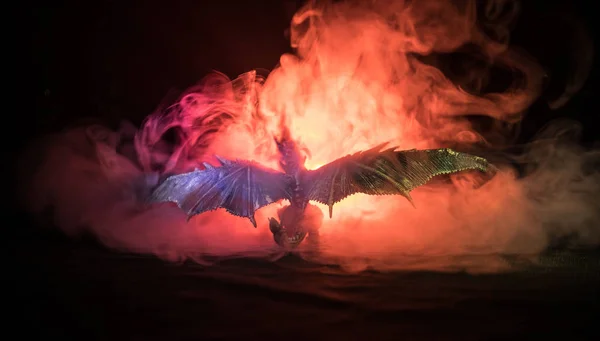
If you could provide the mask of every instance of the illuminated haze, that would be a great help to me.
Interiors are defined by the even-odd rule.
[[[304,6],[292,19],[291,42],[297,54],[282,56],[278,67],[264,80],[249,72],[232,81],[222,74],[211,74],[172,105],[149,116],[139,129],[126,124],[117,132],[101,126],[79,127],[45,138],[31,148],[31,156],[23,158],[29,186],[22,191],[28,208],[39,216],[52,206],[53,222],[72,237],[89,231],[109,248],[158,256],[175,262],[190,259],[205,261],[207,255],[224,257],[245,256],[276,258],[278,252],[266,223],[281,204],[274,204],[257,212],[258,229],[253,229],[249,221],[220,210],[203,214],[186,222],[185,214],[172,205],[143,206],[140,202],[151,186],[168,174],[192,170],[200,162],[214,162],[213,154],[229,158],[253,159],[276,169],[277,155],[273,140],[282,121],[289,127],[293,135],[311,154],[306,166],[316,168],[337,158],[388,141],[402,149],[452,147],[484,154],[511,144],[522,116],[540,94],[544,72],[532,58],[509,46],[509,28],[518,13],[518,3],[498,0],[485,2],[477,12],[473,1],[358,1]],[[506,268],[497,253],[537,254],[547,248],[552,238],[575,235],[575,245],[597,245],[600,240],[599,174],[587,170],[587,164],[597,158],[596,154],[582,149],[571,136],[578,132],[577,124],[561,122],[547,128],[533,144],[513,159],[527,163],[526,175],[520,178],[510,165],[497,161],[502,172],[482,187],[474,189],[457,181],[452,185],[418,189],[413,192],[416,210],[402,197],[374,197],[355,195],[333,207],[333,219],[326,218],[321,231],[321,248],[319,254],[300,253],[312,260],[339,264],[350,270],[432,269],[443,270],[494,271]],[[487,68],[473,69],[459,77],[474,85],[467,90],[421,56],[456,51],[466,46],[484,61],[513,71],[513,83],[501,92],[485,93],[482,86],[488,79]],[[465,115],[486,116],[496,122],[486,132],[480,131]],[[169,143],[162,137],[171,128],[178,132],[176,143]],[[579,89],[583,81],[580,76],[566,90]],[[39,163],[33,169],[30,159]]]

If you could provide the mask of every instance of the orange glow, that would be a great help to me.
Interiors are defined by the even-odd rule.
[[[522,57],[510,52],[497,56],[507,50],[500,43],[485,40],[475,25],[475,5],[472,1],[460,8],[447,1],[429,1],[407,5],[402,1],[382,2],[381,7],[361,8],[357,2],[347,2],[317,7],[306,7],[297,13],[292,22],[292,46],[297,47],[297,56],[285,55],[281,57],[279,68],[275,69],[261,86],[258,110],[266,117],[265,125],[276,133],[277,122],[283,119],[295,138],[310,151],[311,156],[306,163],[307,168],[314,169],[345,155],[370,148],[385,141],[402,149],[443,147],[439,141],[477,142],[480,138],[467,121],[459,116],[471,112],[486,113],[499,119],[510,121],[534,99],[539,81],[533,77],[528,87],[505,93],[478,97],[467,93],[451,82],[438,69],[418,61],[411,53],[425,54],[435,51],[450,51],[468,42],[479,44],[482,52],[516,67],[522,67],[527,75],[534,75],[537,70]],[[404,198],[355,195],[334,206],[332,219],[328,218],[328,208],[320,204],[326,219],[323,227],[324,233],[332,231],[345,236],[368,233],[373,242],[369,247],[363,238],[363,247],[378,252],[393,238],[398,238],[395,247],[405,245],[411,234],[442,234],[444,225],[453,224],[454,217],[444,212],[451,195],[448,189],[415,196],[419,210],[414,210]],[[272,148],[252,155],[254,159],[268,161]]]
[[[483,140],[463,115],[474,113],[487,115],[501,121],[514,122],[519,120],[519,114],[537,97],[542,76],[536,65],[501,42],[488,40],[475,23],[475,1],[467,1],[460,7],[444,0],[418,2],[386,1],[373,3],[348,1],[316,6],[311,3],[297,13],[292,20],[291,42],[297,54],[282,56],[278,67],[264,80],[251,71],[230,83],[223,75],[212,75],[203,82],[203,90],[185,97],[179,115],[188,123],[223,111],[231,114],[231,120],[219,127],[220,132],[196,160],[210,160],[213,154],[234,158],[255,160],[269,167],[277,168],[277,155],[273,138],[279,134],[282,123],[289,127],[293,138],[309,151],[306,168],[314,169],[348,154],[368,149],[384,142],[402,149],[446,147],[456,142],[473,143]],[[481,190],[455,188],[448,186],[426,191],[418,189],[413,193],[416,209],[403,197],[354,195],[335,205],[330,220],[327,207],[320,205],[325,217],[322,229],[325,253],[361,255],[392,252],[425,253],[462,253],[467,248],[463,242],[448,237],[469,229],[473,230],[499,217],[482,213],[493,209],[482,205],[499,195],[490,189],[501,187],[486,185]],[[438,69],[419,60],[415,55],[452,51],[467,43],[476,45],[490,60],[521,70],[527,79],[524,87],[510,89],[502,93],[476,95],[468,93],[452,82]],[[276,207],[267,207],[258,212],[259,230],[266,230],[266,217],[275,215]],[[262,234],[242,227],[245,223],[220,212],[218,221],[236,221],[241,234]],[[204,128],[189,126],[190,136],[201,137]],[[499,249],[513,236],[509,234],[504,236],[496,235]],[[473,198],[468,207],[463,207],[462,195]],[[206,229],[206,219],[197,219],[200,228]],[[146,133],[153,127],[151,120],[145,127]],[[187,104],[190,97],[196,101],[194,105]],[[190,140],[189,145],[192,149],[197,140]],[[507,206],[516,205],[507,200]]]
[[[502,9],[511,1],[489,0],[482,11],[475,11],[475,1],[449,1],[358,0],[310,2],[294,16],[291,26],[291,42],[296,54],[281,56],[280,63],[265,80],[252,71],[232,80],[219,73],[209,75],[171,107],[149,116],[135,136],[136,164],[116,152],[117,132],[93,133],[76,130],[50,138],[33,155],[45,154],[45,163],[29,183],[38,199],[27,198],[27,206],[40,214],[50,200],[56,207],[57,223],[64,231],[74,234],[85,225],[109,247],[158,255],[175,261],[207,254],[223,256],[251,255],[271,258],[277,252],[267,222],[284,203],[273,204],[256,212],[257,230],[248,221],[219,210],[198,215],[188,222],[183,212],[172,205],[139,208],[137,183],[156,170],[155,164],[164,165],[163,176],[199,167],[199,162],[215,162],[214,155],[235,159],[253,160],[272,168],[278,168],[278,157],[274,137],[280,135],[282,123],[289,127],[293,139],[310,152],[305,166],[312,170],[348,154],[368,149],[385,142],[403,149],[487,145],[510,143],[510,123],[519,123],[522,114],[539,95],[544,74],[536,62],[508,45],[507,31],[516,11]],[[470,255],[541,252],[548,244],[548,235],[579,235],[589,243],[599,243],[598,175],[584,173],[581,166],[588,156],[576,148],[557,146],[545,142],[534,145],[525,156],[542,164],[525,178],[517,179],[506,167],[491,181],[476,189],[459,181],[447,185],[416,189],[411,193],[416,209],[403,197],[354,195],[333,206],[333,219],[325,206],[319,205],[325,215],[317,260],[359,271],[368,267],[381,270],[396,269],[496,270],[504,264],[503,259],[465,258]],[[473,86],[470,92],[448,78],[435,62],[436,54],[453,52],[468,44],[486,61],[516,71],[513,86],[498,93],[483,93]],[[466,114],[485,116],[497,122],[487,132],[494,138],[486,140],[466,118]],[[488,78],[487,70],[474,71],[466,64],[464,77],[475,85]],[[165,149],[164,132],[175,127],[182,133],[178,144]],[[429,64],[420,59],[428,56]]]

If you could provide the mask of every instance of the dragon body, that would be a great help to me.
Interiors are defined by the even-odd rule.
[[[359,193],[370,195],[401,195],[415,206],[409,192],[438,176],[468,171],[489,172],[493,167],[486,159],[450,149],[407,150],[399,151],[394,148],[383,149],[386,144],[340,158],[315,170],[305,169],[305,160],[296,144],[286,133],[281,139],[275,139],[279,150],[281,171],[267,168],[254,162],[243,160],[232,160],[216,157],[221,165],[215,166],[204,162],[204,169],[197,169],[191,172],[170,176],[155,188],[150,197],[150,202],[174,202],[187,214],[188,219],[201,213],[222,208],[233,215],[248,218],[256,228],[255,211],[272,203],[288,200],[289,204],[278,211],[279,220],[269,217],[269,226],[277,244],[286,248],[294,248],[302,242],[307,235],[316,237],[323,218],[321,210],[309,202],[314,201],[328,206],[330,219],[333,213],[333,206],[348,196]]]

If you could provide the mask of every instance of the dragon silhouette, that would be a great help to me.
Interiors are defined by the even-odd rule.
[[[318,238],[318,230],[324,218],[322,210],[309,202],[314,201],[328,206],[330,219],[335,204],[354,194],[381,195],[402,195],[414,206],[410,191],[429,182],[435,177],[468,171],[477,171],[488,175],[494,168],[485,158],[452,150],[448,148],[419,150],[415,149],[398,151],[394,148],[387,148],[385,143],[368,150],[345,156],[314,170],[305,169],[305,159],[294,140],[290,138],[289,131],[285,131],[279,139],[275,139],[279,151],[281,171],[267,168],[253,161],[228,159],[216,157],[221,165],[215,166],[204,162],[204,168],[168,177],[153,190],[150,196],[150,203],[174,202],[186,213],[189,219],[196,215],[221,208],[233,215],[248,218],[256,228],[255,212],[264,206],[285,200],[290,204],[278,210],[279,220],[269,217],[269,227],[277,244],[285,248],[295,248],[308,236]]]

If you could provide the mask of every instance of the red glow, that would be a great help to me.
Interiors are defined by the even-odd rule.
[[[475,1],[462,1],[459,7],[448,1],[363,1],[357,0],[300,9],[292,21],[292,44],[298,54],[281,56],[281,64],[266,79],[259,79],[251,71],[231,81],[221,74],[210,75],[169,111],[151,115],[136,134],[135,145],[142,171],[114,151],[118,133],[106,132],[106,137],[74,131],[57,137],[48,151],[44,167],[34,184],[39,202],[30,201],[33,210],[40,211],[46,200],[55,200],[59,225],[69,233],[85,225],[110,247],[150,253],[177,260],[205,253],[227,256],[233,254],[272,255],[274,246],[266,218],[275,216],[280,203],[257,212],[258,229],[253,229],[249,221],[228,214],[222,210],[199,215],[187,223],[183,213],[168,205],[150,210],[140,209],[132,198],[133,185],[145,173],[152,172],[154,162],[166,165],[165,173],[186,171],[204,161],[213,162],[213,155],[253,160],[277,169],[277,154],[273,136],[278,136],[282,122],[291,129],[292,137],[311,152],[306,167],[316,168],[342,156],[388,142],[403,149],[444,147],[461,144],[487,143],[462,115],[471,114],[487,115],[501,122],[518,122],[524,110],[538,97],[543,74],[537,64],[502,41],[492,40],[480,28],[506,39],[508,17],[495,21],[494,13],[505,1],[488,1],[487,17],[475,19]],[[537,253],[547,245],[546,225],[558,226],[566,233],[583,224],[572,224],[574,217],[590,223],[585,235],[598,243],[598,211],[585,194],[600,192],[596,180],[581,176],[582,156],[565,148],[558,167],[544,151],[532,150],[529,157],[548,160],[538,173],[519,181],[506,169],[480,189],[457,185],[415,190],[412,194],[417,210],[401,197],[355,195],[334,206],[332,220],[323,206],[325,219],[321,230],[321,260],[334,261],[356,270],[371,266],[379,269],[414,268],[455,269],[462,266],[495,271],[503,262],[476,264],[461,256],[510,252]],[[488,61],[520,71],[521,79],[503,93],[477,95],[466,92],[447,78],[440,70],[413,56],[453,51],[465,44],[474,44]],[[179,128],[183,137],[174,152],[162,147],[161,135],[171,127]],[[97,155],[102,162],[98,164],[88,155]],[[485,74],[472,74],[472,79],[484,78]],[[578,175],[586,180],[574,182]]]
[[[471,143],[480,141],[480,137],[460,114],[484,113],[501,120],[514,121],[535,97],[539,84],[536,66],[500,43],[485,38],[475,24],[475,6],[473,1],[459,8],[446,1],[428,1],[406,5],[401,0],[366,9],[348,2],[318,8],[309,6],[297,13],[292,22],[292,45],[297,48],[297,56],[283,55],[280,64],[263,83],[251,72],[230,83],[220,75],[209,78],[202,93],[193,94],[196,101],[210,95],[211,104],[184,107],[180,114],[184,121],[191,122],[223,108],[234,115],[199,158],[208,159],[215,153],[232,158],[253,159],[272,167],[277,167],[273,136],[278,134],[281,121],[289,127],[293,137],[311,152],[305,166],[313,169],[345,155],[370,148],[383,142],[389,142],[403,149],[442,147],[457,141]],[[333,240],[324,250],[333,254],[354,254],[387,253],[399,250],[404,253],[460,253],[465,251],[464,239],[450,243],[448,237],[466,230],[480,229],[498,219],[493,207],[502,207],[497,214],[503,214],[508,206],[520,205],[511,199],[509,176],[499,176],[504,185],[493,183],[480,190],[445,188],[427,192],[418,189],[413,196],[418,208],[414,209],[404,198],[355,195],[334,206],[332,219],[326,218],[321,232]],[[411,55],[451,51],[466,43],[473,43],[492,59],[522,70],[529,78],[526,87],[480,97],[467,93],[451,82],[436,68],[423,63]],[[510,233],[494,234],[496,248],[504,248],[512,237]],[[193,145],[201,129],[187,128],[193,132],[187,146]],[[273,208],[265,208],[261,214],[274,215]],[[266,231],[266,219],[261,219],[259,228]],[[328,217],[327,208],[321,205],[324,215]],[[496,191],[502,189],[506,192],[500,197]]]

